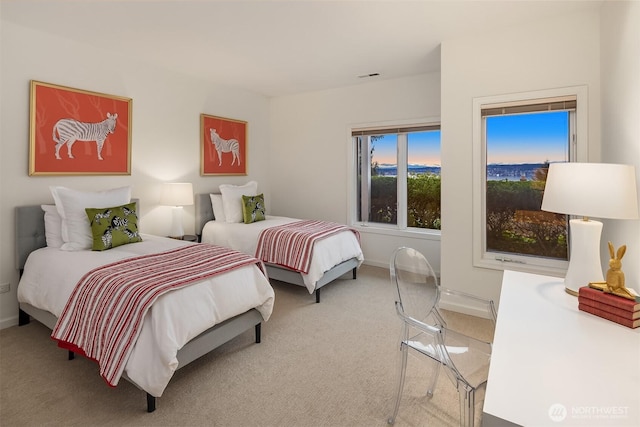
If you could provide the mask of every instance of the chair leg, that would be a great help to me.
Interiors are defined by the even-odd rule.
[[[403,341],[401,344],[401,361],[399,370],[398,375],[397,390],[397,394],[396,401],[394,407],[393,413],[388,420],[388,424],[394,425],[398,412],[401,399],[405,381],[405,377],[407,362],[408,351],[408,347]]]
[[[473,427],[475,420],[475,390],[471,387],[465,384],[460,384],[458,385],[459,389],[460,413],[460,427]]]
[[[447,326],[447,324],[445,320],[437,308],[434,311],[433,309],[433,314],[436,320],[436,323],[442,326]]]
[[[437,381],[439,377],[440,369],[442,365],[439,361],[432,360],[432,362],[434,366],[434,372],[432,376],[431,380],[427,389],[427,393],[426,393],[428,398],[432,398],[433,396]]]

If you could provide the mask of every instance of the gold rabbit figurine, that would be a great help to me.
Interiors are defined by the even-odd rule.
[[[635,295],[630,290],[625,287],[625,277],[623,271],[621,270],[622,264],[621,260],[626,251],[626,245],[622,245],[615,253],[613,244],[609,241],[608,244],[610,255],[609,268],[606,274],[606,282],[590,282],[588,286],[602,290],[606,293],[610,293],[622,297],[633,300],[635,300]]]

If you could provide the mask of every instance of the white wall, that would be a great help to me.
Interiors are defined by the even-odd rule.
[[[132,184],[133,196],[141,199],[142,213],[141,230],[145,233],[165,235],[169,232],[171,216],[170,208],[158,206],[162,181],[191,181],[196,192],[213,191],[222,183],[242,183],[250,179],[256,179],[268,195],[269,101],[263,96],[202,81],[156,68],[129,58],[122,58],[110,52],[97,51],[79,42],[58,38],[2,21],[0,46],[2,62],[1,89],[1,143],[2,149],[0,177],[0,283],[11,283],[11,292],[0,295],[0,327],[16,323],[18,310],[16,296],[18,274],[14,267],[14,206],[52,202],[48,186],[61,185],[83,190],[103,189]],[[132,143],[132,170],[130,176],[28,176],[29,134],[29,83],[31,79],[104,93],[133,98]],[[201,112],[248,121],[249,177],[200,177],[199,116]],[[194,233],[193,207],[185,207],[184,232]]]
[[[640,58],[638,52],[638,3],[606,2],[601,22],[598,13],[587,13],[444,42],[442,48],[442,74],[433,74],[273,99],[176,74],[106,52],[97,51],[78,42],[61,39],[1,21],[0,32],[0,143],[0,283],[11,282],[12,292],[0,295],[0,327],[15,323],[17,274],[13,258],[13,207],[51,201],[48,185],[63,185],[81,189],[104,188],[132,184],[134,196],[142,198],[142,230],[148,233],[167,234],[171,215],[168,208],[158,206],[161,181],[192,180],[196,192],[210,191],[225,182],[240,183],[255,178],[266,195],[268,208],[272,213],[345,222],[347,218],[348,188],[349,126],[441,116],[443,149],[443,222],[442,257],[437,239],[390,238],[384,234],[363,233],[363,246],[368,264],[387,265],[390,252],[399,245],[412,245],[424,251],[440,268],[444,285],[498,299],[502,274],[498,271],[472,267],[471,235],[472,181],[472,130],[471,105],[474,97],[579,85],[589,86],[589,134],[590,160],[599,162],[601,135],[604,148],[601,161],[634,163],[640,171],[638,134]],[[133,168],[131,176],[109,177],[28,177],[29,80],[32,79],[133,98]],[[200,112],[249,121],[249,177],[199,177],[199,117]],[[640,235],[638,221],[606,221],[603,239],[629,245],[623,264],[629,286],[640,283]],[[185,231],[192,232],[193,208],[186,208]],[[61,47],[77,62],[61,61],[55,50]],[[601,127],[600,91],[603,87]]]
[[[606,2],[602,9],[601,28],[601,74],[602,96],[602,161],[608,163],[621,163],[634,165],[636,169],[638,200],[640,200],[640,119],[640,52],[640,2]],[[601,253],[603,260],[603,272],[607,269],[608,252],[606,248],[607,241],[611,241],[616,248],[623,244],[627,244],[627,251],[622,261],[627,287],[632,287],[640,294],[640,220],[612,221],[604,221]]]
[[[445,41],[442,45],[441,73],[442,77],[442,243],[441,279],[444,286],[485,296],[498,300],[502,275],[502,271],[474,267],[472,255],[472,111],[472,98],[587,84],[589,103],[589,160],[599,161],[600,143],[600,83],[599,14],[594,12],[554,18],[493,33]]]
[[[276,98],[271,103],[271,137],[270,168],[272,189],[271,200],[265,200],[273,213],[297,217],[335,221],[344,223],[348,221],[349,191],[353,179],[349,174],[350,151],[352,147],[350,132],[351,126],[382,124],[393,122],[439,117],[440,103],[440,73],[434,73],[395,80],[368,83],[349,87]],[[402,245],[412,246],[422,251],[434,263],[434,269],[439,270],[440,259],[439,246],[439,236],[397,237],[361,229],[361,240],[366,264],[388,267],[389,257],[394,249]]]

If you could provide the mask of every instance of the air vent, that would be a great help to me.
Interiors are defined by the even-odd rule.
[[[369,74],[359,75],[358,78],[369,78],[376,77],[380,75],[379,73],[371,73]]]

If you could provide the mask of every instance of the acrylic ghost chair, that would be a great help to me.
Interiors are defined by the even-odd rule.
[[[474,426],[476,391],[486,387],[491,350],[491,344],[449,329],[438,306],[441,294],[445,294],[476,308],[486,310],[486,315],[495,325],[496,313],[493,302],[464,293],[440,287],[436,276],[431,266],[423,255],[414,249],[402,247],[396,250],[392,256],[390,264],[391,280],[397,291],[395,306],[398,315],[403,322],[402,333],[400,342],[401,358],[399,369],[396,400],[392,416],[388,420],[388,424],[394,424],[398,413],[404,387],[408,353],[410,349],[432,361],[434,368],[427,390],[427,398],[431,398],[441,369],[445,371],[450,379],[458,390],[460,405],[460,426]]]

